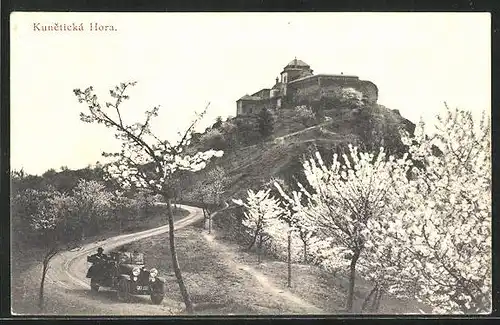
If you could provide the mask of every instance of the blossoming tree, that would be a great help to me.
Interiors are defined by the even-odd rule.
[[[37,210],[30,216],[31,226],[38,235],[38,244],[45,249],[42,261],[42,274],[39,289],[39,298],[38,305],[41,310],[45,309],[44,298],[44,290],[46,275],[49,268],[50,261],[60,250],[64,249],[62,245],[62,241],[63,222],[73,213],[75,206],[75,200],[71,197],[63,193],[52,190],[48,191],[42,191],[39,195],[40,200],[37,203]],[[79,238],[75,238],[75,242],[78,242]],[[68,248],[71,244],[69,242]]]
[[[241,200],[237,200],[233,199],[233,202],[238,205],[243,206],[246,210],[244,213],[245,217],[242,222],[251,234],[252,240],[248,248],[250,250],[258,239],[258,259],[260,264],[263,240],[269,238],[274,228],[280,225],[279,215],[283,214],[283,210],[280,206],[278,200],[270,196],[270,189],[255,192],[250,189],[248,192],[247,201],[246,203]]]
[[[484,113],[479,123],[475,122],[471,112],[458,109],[451,109],[446,106],[445,111],[437,116],[434,134],[428,133],[424,122],[420,123],[413,138],[405,137],[404,141],[409,147],[409,152],[414,160],[420,162],[412,171],[414,175],[414,184],[411,191],[398,192],[408,208],[401,212],[402,225],[407,225],[406,236],[397,242],[405,242],[406,252],[410,258],[406,260],[406,269],[419,279],[417,298],[434,307],[434,311],[440,313],[482,313],[491,311],[491,165],[489,120]]]
[[[283,188],[283,182],[274,182],[274,186],[278,191],[280,195],[282,203],[289,211],[287,217],[291,226],[299,238],[302,242],[302,247],[303,261],[304,263],[308,261],[308,249],[316,230],[315,224],[308,214],[303,212],[304,207],[302,203],[304,195],[301,191],[288,191]]]
[[[155,107],[151,110],[145,112],[145,121],[129,124],[122,118],[121,104],[130,97],[125,92],[137,82],[126,82],[110,90],[110,96],[114,98],[114,102],[106,102],[103,108],[92,86],[83,90],[75,89],[74,93],[80,103],[85,103],[88,107],[87,113],[80,113],[82,122],[102,124],[114,131],[116,139],[121,140],[121,151],[113,153],[103,153],[103,155],[114,159],[107,167],[108,175],[116,179],[126,188],[133,184],[138,188],[149,188],[153,193],[162,195],[167,205],[167,216],[169,227],[169,244],[174,272],[188,313],[193,313],[193,305],[188,292],[184,283],[175,248],[174,227],[172,204],[173,193],[170,181],[174,172],[178,170],[187,170],[196,171],[205,168],[207,161],[214,157],[219,157],[223,155],[222,151],[209,150],[191,155],[183,154],[184,149],[189,145],[191,137],[199,120],[203,117],[206,110],[199,114],[183,133],[179,133],[179,139],[172,143],[168,140],[161,139],[152,131],[151,124],[152,119],[158,115],[159,108]]]
[[[111,211],[111,203],[114,198],[112,193],[107,191],[104,185],[93,180],[89,181],[82,179],[80,179],[73,191],[73,195],[76,207],[75,215],[73,217],[78,220],[73,220],[76,225],[76,230],[80,231],[81,240],[85,239],[86,232],[97,231],[100,227],[101,221],[105,221],[105,218],[108,218]]]
[[[346,310],[352,311],[355,285],[356,267],[366,248],[376,244],[371,239],[371,232],[370,223],[376,220],[390,218],[393,208],[390,202],[395,190],[394,183],[395,175],[403,175],[405,170],[409,168],[406,156],[400,159],[386,156],[382,147],[376,155],[357,151],[357,147],[349,146],[349,153],[344,155],[341,163],[337,154],[334,155],[332,165],[327,167],[319,153],[303,163],[304,171],[308,182],[313,191],[309,192],[299,183],[302,191],[309,199],[307,206],[296,204],[297,208],[309,215],[310,219],[314,221],[318,230],[315,239],[314,249],[324,267],[330,269],[349,268],[349,287],[346,302]]]

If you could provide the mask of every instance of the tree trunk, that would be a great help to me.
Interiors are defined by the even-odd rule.
[[[370,299],[377,290],[378,289],[378,285],[375,285],[372,289],[369,294],[364,300],[362,306],[362,311],[365,311],[368,304],[370,300]]]
[[[378,294],[380,289],[377,286],[377,290],[375,292],[372,302],[371,301],[370,311],[373,312],[375,311],[376,303]]]
[[[288,234],[288,287],[291,287],[291,278],[292,274],[291,269],[291,231],[289,231]]]
[[[303,241],[303,251],[304,255],[303,257],[304,259],[304,263],[307,263],[307,245],[306,241]]]
[[[43,264],[42,274],[39,291],[39,300],[38,305],[40,310],[43,311],[45,306],[44,305],[44,284],[46,276],[46,274],[48,266],[48,262],[44,259]]]
[[[206,229],[207,225],[207,220],[206,211],[204,207],[202,209],[204,218],[203,221],[204,219],[203,224],[203,228]]]
[[[251,249],[255,243],[258,236],[260,230],[258,226],[254,234],[252,241],[248,247],[247,246],[247,250],[251,250]]]
[[[168,215],[169,231],[169,243],[172,260],[174,271],[179,287],[180,291],[186,307],[186,311],[190,314],[194,313],[193,305],[189,294],[184,283],[180,267],[178,262],[176,250],[175,246],[174,229],[174,223],[172,210],[171,199],[166,197]]]
[[[43,311],[45,307],[44,302],[44,285],[50,261],[55,255],[58,251],[55,249],[50,249],[45,255],[43,260],[42,263],[42,274],[39,291],[39,300],[38,305],[41,311]]]
[[[355,252],[353,255],[350,265],[349,270],[350,270],[349,279],[349,284],[347,300],[346,304],[346,308],[347,312],[352,312],[353,308],[354,292],[355,283],[356,267],[357,260],[359,259],[360,253],[361,252]]]
[[[211,234],[212,222],[212,215],[210,214],[208,214],[208,233]]]
[[[260,265],[261,261],[262,245],[262,233],[259,234],[258,252],[258,262]]]
[[[379,288],[378,296],[377,297],[375,306],[374,311],[377,312],[378,312],[380,307],[380,303],[383,293],[383,289],[381,288]]]

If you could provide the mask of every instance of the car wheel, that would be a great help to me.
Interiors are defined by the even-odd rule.
[[[161,303],[164,297],[164,294],[160,293],[151,293],[151,300],[153,304],[158,305]]]
[[[100,287],[96,280],[92,278],[90,283],[91,291],[93,292],[97,292],[99,291],[99,287]]]
[[[128,302],[130,299],[130,289],[129,285],[128,280],[124,279],[120,279],[119,283],[118,284],[117,296],[119,301],[126,302]]]

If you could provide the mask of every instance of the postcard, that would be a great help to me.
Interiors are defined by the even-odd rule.
[[[14,12],[10,15],[11,131],[11,310],[14,315],[113,316],[233,315],[430,315],[489,314],[492,310],[491,223],[491,99],[490,17],[489,13],[409,13],[217,12],[194,13]]]

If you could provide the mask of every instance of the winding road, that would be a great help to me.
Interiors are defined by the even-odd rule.
[[[172,299],[167,294],[160,305],[151,304],[149,296],[132,296],[131,302],[127,303],[119,302],[116,298],[116,292],[102,287],[97,293],[90,291],[89,279],[85,278],[88,269],[87,256],[95,252],[99,246],[108,251],[123,245],[149,237],[162,234],[168,232],[168,225],[130,234],[117,236],[87,244],[77,248],[57,254],[52,260],[45,280],[46,309],[43,315],[85,316],[128,315],[140,316],[153,315],[174,315],[182,314],[184,310],[184,304]],[[212,236],[205,234],[203,235],[210,247],[219,252],[223,261],[236,275],[242,270],[256,279],[260,289],[264,292],[271,294],[274,298],[290,304],[302,313],[323,313],[320,309],[314,306],[284,289],[276,287],[265,275],[250,266],[235,262],[236,257],[229,248],[222,244],[216,242]],[[189,215],[175,222],[175,229],[179,230],[196,222],[203,218],[202,209],[181,204],[182,209],[189,211]],[[39,286],[40,267],[34,267],[26,271],[25,276],[33,289]]]
[[[88,266],[86,257],[96,251],[97,247],[103,247],[105,251],[139,240],[168,232],[168,225],[130,234],[122,235],[91,243],[75,249],[57,254],[52,260],[47,274],[45,295],[49,304],[47,310],[44,314],[81,315],[158,315],[179,313],[184,307],[177,304],[175,308],[172,307],[173,301],[167,298],[159,305],[151,305],[149,296],[133,296],[132,302],[125,304],[117,301],[114,291],[108,291],[101,289],[97,294],[90,291],[89,281],[86,277]],[[192,224],[203,218],[201,209],[194,207],[182,205],[181,208],[189,211],[189,215],[175,222],[175,229],[177,230]],[[33,277],[34,283],[38,283],[40,274],[38,268],[28,271],[26,276]]]

